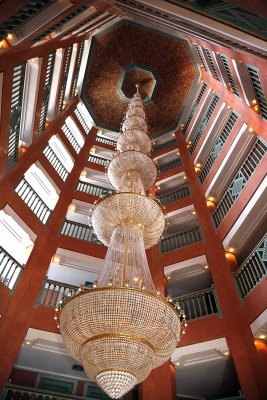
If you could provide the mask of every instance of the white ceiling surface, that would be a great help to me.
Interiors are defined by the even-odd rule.
[[[185,230],[188,228],[198,225],[198,222],[197,215],[192,213],[195,213],[194,205],[192,203],[191,205],[175,210],[167,214],[167,222],[169,223],[168,228],[166,232],[166,235],[173,233],[171,232],[176,232]]]
[[[152,144],[153,144],[152,148],[155,147],[159,146],[158,145],[166,143],[174,139],[173,133],[171,132],[174,132],[175,131],[169,132],[168,132],[159,136],[155,138],[151,138]],[[153,158],[157,158],[156,154]],[[152,155],[153,157],[153,154]]]
[[[30,328],[27,333],[24,343],[21,348],[20,352],[16,361],[15,366],[17,368],[39,372],[48,373],[52,375],[62,376],[76,379],[90,381],[83,371],[72,370],[73,364],[79,364],[69,355],[63,342],[60,334],[57,334],[34,329]]]
[[[108,160],[111,160],[116,153],[115,151],[112,151],[105,148],[100,145],[94,145],[93,147],[95,150],[95,152],[91,152],[90,150],[90,154],[93,155],[105,158]]]
[[[88,219],[90,214],[95,207],[95,205],[93,204],[88,203],[84,202],[74,199],[71,204],[71,207],[74,207],[74,209],[69,208],[66,215],[66,219],[72,221],[83,224],[89,226],[89,219]]]
[[[175,297],[186,295],[201,290],[207,289],[211,287],[212,283],[212,279],[209,268],[204,267],[208,265],[207,262],[206,257],[204,255],[170,265],[169,265],[164,268],[164,273],[168,280],[168,293]]]
[[[174,352],[171,358],[176,367],[176,387],[177,393],[190,398],[208,400],[237,395],[240,387],[236,374],[232,359],[231,359],[225,338],[217,339],[196,344],[177,348]]]
[[[103,172],[96,170],[88,168],[85,168],[86,174],[87,172],[86,176],[81,176],[80,179],[82,181],[90,183],[94,185],[103,187],[108,189],[112,189],[112,187],[108,181],[107,175]]]
[[[15,212],[7,205],[4,209],[0,211],[0,245],[12,256],[21,264],[26,264],[27,261],[33,248],[36,235],[32,232]]]
[[[220,358],[225,357],[223,353],[228,351],[227,343],[225,338],[221,338],[208,341],[187,346],[180,347],[176,348],[171,357],[171,361],[174,363],[179,362],[186,366],[189,365],[201,363]]]
[[[153,160],[158,162],[160,164],[158,165],[163,165],[171,161],[173,161],[180,157],[178,155],[177,153],[179,153],[178,150],[179,149],[175,149],[165,153],[159,156],[154,157]]]
[[[267,309],[265,309],[262,314],[260,314],[257,318],[250,326],[252,332],[254,337],[267,340]],[[262,337],[265,336],[265,338]]]
[[[177,187],[187,182],[186,181],[184,178],[185,174],[185,173],[183,172],[176,174],[164,179],[160,179],[160,175],[156,184],[161,187],[158,193],[160,195],[166,191],[170,189],[174,189],[175,190],[179,188]]]
[[[59,258],[59,262],[52,261],[49,268],[48,273],[48,279],[73,285],[78,286],[86,281],[91,282],[97,280],[101,270],[103,269],[104,260],[102,259],[82,254],[58,248],[56,254]]]
[[[184,260],[184,261],[168,265],[164,267],[164,272],[165,276],[167,276],[176,271],[181,271],[182,275],[184,273],[184,269],[189,270],[193,267],[196,266],[204,266],[207,264],[207,260],[205,255],[200,255],[202,256],[195,257],[191,259]]]

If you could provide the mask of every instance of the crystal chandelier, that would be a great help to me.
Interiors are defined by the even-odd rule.
[[[92,215],[92,226],[99,240],[108,247],[103,269],[98,280],[91,289],[83,289],[72,297],[61,307],[60,322],[61,333],[67,348],[76,360],[82,364],[86,373],[92,381],[96,382],[111,398],[118,399],[147,377],[152,369],[159,366],[169,359],[180,338],[180,331],[184,332],[185,316],[178,304],[173,304],[171,298],[165,299],[154,285],[150,273],[145,251],[157,243],[165,228],[165,216],[160,203],[146,193],[155,183],[157,176],[157,168],[149,155],[151,148],[151,142],[147,134],[147,125],[142,101],[138,89],[131,101],[122,125],[122,130],[117,143],[117,153],[108,166],[108,177],[116,192],[100,198]]]

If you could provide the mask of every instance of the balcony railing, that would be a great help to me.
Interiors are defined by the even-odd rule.
[[[181,185],[176,191],[169,193],[157,196],[161,203],[161,204],[165,205],[177,200],[179,200],[183,198],[188,197],[191,195],[190,189],[188,184],[183,184],[185,185]]]
[[[54,308],[65,298],[69,297],[74,294],[78,292],[79,287],[72,285],[48,279],[45,279],[42,287],[41,291],[37,300],[36,306],[40,305],[45,307]]]
[[[13,289],[20,275],[24,268],[24,265],[20,265],[7,251],[0,246],[0,282],[1,282],[11,290]]]
[[[221,132],[214,145],[202,169],[202,171],[199,177],[200,182],[203,183],[207,176],[210,170],[222,149],[235,124],[238,118],[238,114],[234,112],[232,112],[229,117]]]
[[[13,73],[13,77],[11,98],[9,126],[8,137],[8,147],[7,154],[8,162],[7,167],[9,171],[18,160],[18,150],[20,129],[21,113],[22,109],[23,95],[23,91],[25,76],[25,70],[26,64],[24,63],[19,65],[14,66]]]
[[[240,294],[241,298],[245,298],[267,275],[267,233],[256,247],[239,268],[234,275],[234,280]]]
[[[70,237],[90,242],[98,244],[101,244],[99,240],[97,238],[92,229],[92,228],[87,225],[65,219],[62,226],[60,233],[61,235]]]
[[[267,147],[267,143],[261,138],[257,138],[253,146],[248,155],[242,164],[234,179],[230,184],[223,196],[221,200],[218,204],[213,214],[213,220],[216,228],[218,228],[221,223],[226,215],[232,207],[235,202],[246,185],[254,171],[266,153]]]
[[[170,170],[174,169],[183,165],[183,163],[181,159],[179,157],[178,159],[171,161],[167,163],[166,163],[158,168],[159,173],[164,173]]]
[[[68,124],[64,124],[61,128],[68,140],[74,149],[77,154],[80,152],[81,148],[81,147],[74,136],[71,131],[67,125]]]
[[[56,154],[49,145],[47,145],[44,150],[43,153],[52,166],[64,182],[65,182],[68,177],[69,173],[59,159]]]
[[[220,315],[220,311],[218,301],[216,295],[215,288],[212,288],[207,289],[188,294],[184,296],[179,297],[172,299],[175,301],[179,301],[181,308],[184,310],[187,320],[199,319],[205,317],[216,314]]]
[[[267,103],[260,78],[258,70],[255,66],[246,65],[248,72],[250,76],[251,80],[256,96],[256,98],[258,102],[259,103],[261,116],[266,120],[267,120]]]
[[[38,130],[38,135],[40,135],[44,132],[45,128],[47,114],[51,88],[52,78],[54,69],[55,59],[55,52],[49,54],[48,60],[44,85],[44,90],[40,115]]]
[[[71,92],[70,98],[73,99],[76,93],[77,86],[79,74],[81,66],[81,64],[84,48],[84,41],[82,44],[81,42],[78,53],[77,60],[76,70],[74,76],[73,84]]]
[[[185,135],[190,124],[197,109],[207,87],[207,85],[205,82],[202,87],[198,97],[194,105],[194,106],[191,111],[187,121],[184,127],[183,131],[183,135]]]
[[[113,140],[100,136],[96,136],[95,141],[101,143],[106,144],[111,146],[116,147],[117,142]]]
[[[18,195],[31,210],[39,219],[45,225],[52,212],[31,186],[26,180],[27,179],[23,178],[16,187],[15,191]]]
[[[88,158],[88,161],[94,163],[99,164],[97,165],[107,166],[109,162],[110,161],[106,159],[98,156],[95,156],[90,154]]]
[[[161,144],[158,145],[152,148],[151,153],[153,153],[153,154],[157,152],[170,147],[176,144],[177,144],[177,142],[176,138],[173,139],[165,143]]]
[[[226,56],[221,54],[220,53],[220,57],[224,66],[225,70],[226,73],[229,80],[229,82],[233,91],[236,96],[240,97],[239,92],[236,85],[235,80],[232,74],[231,69]]]
[[[81,400],[93,400],[93,397],[85,397],[77,396],[69,394],[63,394],[51,392],[34,388],[30,388],[25,386],[21,386],[15,385],[8,383],[5,387],[2,396],[2,400],[59,400],[66,400],[70,399]]]
[[[79,110],[76,108],[74,112],[77,117],[77,119],[78,119],[86,134],[88,134],[90,130],[90,128],[87,124]]]
[[[211,53],[209,49],[205,48],[205,51],[210,63],[211,68],[213,73],[212,75],[214,76],[216,80],[220,82],[220,80],[217,70],[213,61],[213,59],[211,55]]]
[[[205,116],[200,125],[196,135],[195,136],[191,146],[189,150],[191,155],[192,155],[197,146],[198,143],[202,135],[205,130],[208,123],[212,116],[219,101],[220,97],[217,95],[215,95],[214,99],[213,99],[207,112]]]
[[[197,242],[203,242],[203,238],[202,233],[200,226],[196,226],[193,228],[191,228],[184,231],[175,233],[168,236],[161,240],[160,245],[161,254],[191,245]]]
[[[104,188],[100,186],[95,185],[87,182],[82,181],[78,181],[77,188],[76,186],[76,191],[82,192],[88,194],[95,196],[99,196],[108,194],[110,192],[114,192],[110,189]]]
[[[66,91],[68,76],[69,68],[72,54],[73,46],[69,46],[67,49],[67,57],[66,57],[64,69],[63,74],[63,80],[60,92],[59,103],[58,108],[58,112],[61,112],[63,109],[64,100]]]

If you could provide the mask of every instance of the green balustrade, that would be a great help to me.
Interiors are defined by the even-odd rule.
[[[88,134],[90,130],[90,128],[84,119],[82,115],[78,109],[77,107],[74,111],[74,112],[77,117],[77,119],[78,119],[86,134]]]
[[[198,97],[194,105],[192,110],[191,111],[187,121],[183,129],[183,135],[185,135],[192,120],[203,96],[207,88],[207,84],[205,82],[202,87]]]
[[[10,170],[18,160],[18,152],[20,129],[21,113],[22,109],[23,93],[25,74],[26,63],[14,66],[13,73],[13,77],[11,98],[11,102],[10,115],[8,135],[7,164],[7,169]]]
[[[203,238],[201,228],[200,226],[195,226],[195,227],[179,232],[177,232],[167,236],[160,241],[160,248],[161,254],[191,245],[198,242],[203,242]]]
[[[181,185],[178,189],[174,191],[169,193],[163,194],[158,195],[157,197],[160,201],[162,205],[165,205],[170,203],[190,196],[191,194],[190,189],[188,184],[183,184],[185,185]]]
[[[160,144],[152,148],[151,153],[154,154],[162,150],[170,147],[176,144],[177,144],[177,142],[176,138],[173,138],[173,139],[169,141],[162,144]]]
[[[41,109],[40,116],[38,131],[38,135],[40,135],[44,132],[45,128],[49,100],[50,96],[52,80],[53,73],[54,69],[55,59],[55,53],[51,53],[48,58],[48,62],[46,72],[44,87],[44,92],[43,96]]]
[[[62,130],[72,146],[77,154],[79,154],[81,147],[74,136],[71,131],[67,125],[68,124],[64,124],[61,129],[63,129]]]
[[[260,242],[235,273],[234,276],[234,280],[241,298],[244,299],[247,295],[251,293],[256,286],[267,276],[267,233]]]
[[[60,231],[60,235],[74,238],[97,244],[101,244],[94,233],[92,228],[88,225],[65,219],[63,223]]]
[[[50,163],[54,169],[58,174],[63,181],[65,182],[69,175],[69,173],[60,160],[48,143],[43,152],[44,155]]]
[[[1,245],[0,247],[0,282],[6,286],[11,290],[14,288],[18,280],[20,275],[24,269],[24,265],[22,265],[15,260]]]
[[[58,112],[61,112],[63,109],[63,104],[65,96],[66,91],[67,83],[69,72],[69,70],[71,59],[72,54],[73,46],[69,46],[66,51],[67,51],[67,55],[64,68],[63,77],[62,88],[61,86],[60,95],[58,108]]]
[[[222,198],[216,207],[212,217],[216,228],[218,228],[221,223],[243,190],[258,165],[266,153],[267,149],[267,144],[262,138],[258,137],[254,143],[248,154],[235,176],[226,190]]]
[[[24,177],[18,184],[15,188],[15,191],[17,194],[31,210],[44,225],[46,224],[52,212],[51,210],[46,204],[40,197],[27,181]]]
[[[114,193],[114,190],[113,190],[99,186],[83,181],[79,180],[77,185],[76,187],[76,191],[82,192],[88,194],[99,197],[100,196],[104,196],[108,194]]]
[[[202,121],[194,138],[191,145],[189,150],[191,155],[192,155],[197,146],[202,135],[205,130],[206,127],[213,114],[218,103],[220,98],[218,95],[215,95],[209,107],[207,112]]]
[[[219,305],[217,298],[215,288],[207,288],[209,289],[202,290],[179,297],[173,298],[173,301],[179,301],[180,305],[186,316],[187,320],[192,320],[207,317],[216,314],[220,316],[221,315]]]
[[[205,180],[210,170],[219,154],[223,147],[235,124],[237,120],[239,117],[237,113],[233,112],[231,112],[231,113],[219,136],[216,141],[206,161],[203,166],[202,170],[199,176],[199,179],[202,184]]]

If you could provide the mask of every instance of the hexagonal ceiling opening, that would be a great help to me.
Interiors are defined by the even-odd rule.
[[[88,60],[87,69],[81,96],[84,103],[87,107],[96,125],[101,128],[115,131],[119,131],[121,123],[127,108],[127,103],[135,91],[135,84],[140,83],[140,92],[144,101],[150,134],[157,135],[170,131],[176,128],[184,104],[191,88],[198,76],[198,72],[192,62],[189,47],[185,41],[129,21],[121,21],[105,31],[97,34],[93,37]]]
[[[151,69],[151,70],[144,66],[136,64],[130,64],[125,67],[122,73],[120,80],[119,87],[119,92],[123,100],[127,100],[129,101],[132,97],[136,90],[135,86],[138,82],[139,86],[139,91],[142,97],[144,104],[149,103],[152,99],[158,84],[158,80],[156,72]]]

